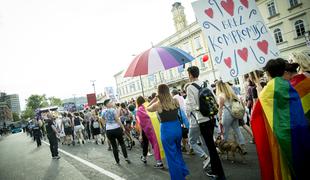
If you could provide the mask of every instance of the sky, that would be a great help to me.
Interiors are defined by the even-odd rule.
[[[96,93],[104,92],[104,87],[111,86],[116,87],[113,75],[127,68],[135,55],[151,47],[151,43],[155,44],[175,33],[171,10],[174,0],[54,0],[0,0],[0,91],[10,94],[19,94],[22,110],[25,106],[25,100],[32,94],[44,94],[61,98],[72,98],[74,93],[77,96],[83,96],[94,91],[90,80],[96,80]],[[180,1],[185,8],[188,24],[195,20],[194,13],[191,6],[191,1]]]

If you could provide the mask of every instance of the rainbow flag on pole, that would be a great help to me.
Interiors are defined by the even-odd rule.
[[[310,161],[310,132],[308,123],[305,117],[300,98],[296,90],[292,87],[290,83],[282,78],[278,77],[270,81],[260,94],[259,99],[254,108],[251,119],[251,123],[261,170],[261,177],[263,180],[304,179],[309,176],[308,169]]]

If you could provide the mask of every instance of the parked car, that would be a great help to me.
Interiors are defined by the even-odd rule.
[[[9,126],[12,134],[22,132],[23,131],[22,128],[21,123],[14,123]]]

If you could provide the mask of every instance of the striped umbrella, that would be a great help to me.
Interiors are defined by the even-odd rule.
[[[192,61],[194,58],[190,55],[184,51],[178,48],[172,47],[154,47],[143,52],[134,58],[127,70],[124,76],[125,77],[132,77],[144,75],[153,74],[157,72],[166,70],[175,67],[179,66]]]

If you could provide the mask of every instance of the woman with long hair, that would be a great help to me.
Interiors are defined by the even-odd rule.
[[[136,116],[139,122],[139,124],[142,129],[140,132],[139,140],[142,142],[143,154],[143,156],[141,156],[141,161],[145,163],[147,162],[146,159],[148,151],[148,147],[150,141],[154,154],[155,159],[157,163],[154,166],[154,168],[163,168],[162,157],[160,153],[160,146],[158,141],[156,135],[154,128],[152,124],[151,118],[145,108],[146,103],[145,99],[141,96],[140,95],[137,99],[137,109]]]
[[[169,88],[166,84],[160,84],[158,87],[158,94],[156,98],[151,102],[147,110],[151,112],[157,112],[160,120],[160,127],[161,139],[165,153],[167,162],[168,163],[170,176],[172,180],[180,180],[185,179],[186,176],[190,174],[183,159],[181,149],[182,132],[181,127],[181,123],[178,118],[179,106],[178,101],[172,98],[170,93]]]
[[[244,137],[239,128],[239,123],[238,119],[234,118],[231,113],[231,109],[233,99],[239,99],[232,89],[228,84],[221,81],[218,81],[216,85],[216,89],[217,95],[219,99],[219,120],[222,125],[223,125],[224,133],[224,140],[228,140],[229,132],[230,128],[232,128],[237,136],[238,140],[238,142],[244,150],[245,141]]]

